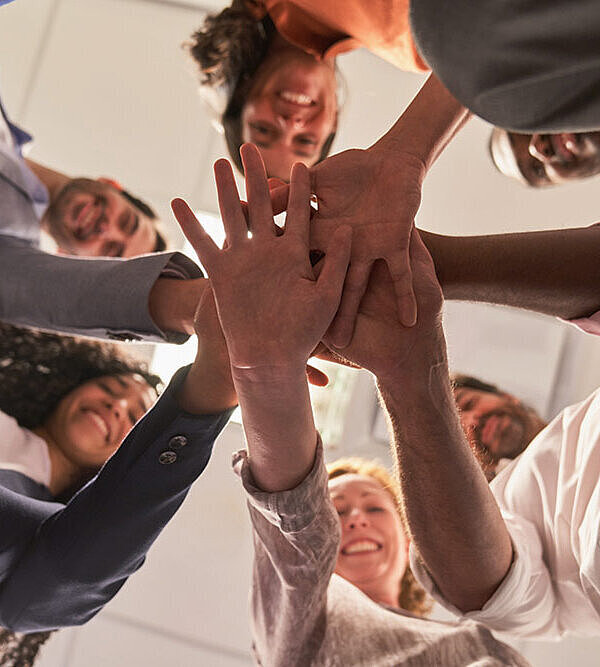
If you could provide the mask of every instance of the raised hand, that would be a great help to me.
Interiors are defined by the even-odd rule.
[[[311,169],[312,189],[318,199],[318,211],[313,217],[311,229],[311,247],[322,248],[338,225],[351,225],[353,232],[352,254],[341,304],[329,336],[340,349],[350,343],[357,311],[366,288],[373,262],[378,259],[385,260],[390,276],[399,320],[405,327],[414,325],[417,314],[409,256],[409,240],[421,199],[421,183],[425,172],[424,165],[418,160],[405,155],[399,160],[397,152],[384,149],[377,144],[368,150],[349,150],[328,159]]]
[[[295,165],[291,180],[285,234],[278,236],[275,231],[269,191],[262,161],[256,147],[247,144],[242,150],[248,199],[246,221],[229,162],[221,159],[214,165],[221,213],[226,233],[224,249],[219,249],[198,222],[185,202],[175,199],[172,204],[175,215],[209,275],[232,367],[239,370],[289,368],[303,365],[329,326],[338,307],[350,253],[351,230],[346,227],[337,230],[327,243],[325,265],[317,280],[309,261],[310,187],[308,172],[304,165]],[[248,238],[248,226],[253,235]]]

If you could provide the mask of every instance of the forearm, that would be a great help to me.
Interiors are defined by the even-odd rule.
[[[435,74],[431,74],[409,106],[394,125],[372,148],[390,148],[405,156],[411,155],[421,162],[426,173],[449,142],[470,117],[469,113],[449,92],[437,78]]]
[[[379,389],[390,419],[405,514],[413,542],[428,570],[446,599],[463,611],[478,609],[488,600],[508,571],[512,557],[511,542],[498,508],[485,479],[466,441],[460,425],[450,385],[444,349],[414,373],[406,372],[399,378],[378,379]]]
[[[315,456],[317,441],[304,365],[294,369],[274,368],[264,370],[246,369],[232,369],[235,386],[239,400],[247,442],[250,468],[256,485],[261,489],[268,492],[282,491],[294,488],[305,478],[312,466]]]
[[[600,264],[597,259],[600,242],[600,227],[594,226],[585,228],[464,237],[443,236],[422,231],[421,236],[434,260],[437,275],[446,299],[485,302],[522,308],[568,319],[587,316],[600,308]]]

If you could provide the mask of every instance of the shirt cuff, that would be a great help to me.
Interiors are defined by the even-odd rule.
[[[168,262],[162,270],[159,277],[179,279],[195,279],[205,277],[202,271],[194,261],[181,253],[175,252],[170,258]]]
[[[301,483],[293,489],[272,493],[262,491],[255,485],[248,461],[248,455],[246,450],[240,450],[233,455],[232,465],[235,473],[240,477],[244,488],[247,494],[249,503],[272,524],[276,526],[284,533],[289,533],[301,531],[308,526],[319,512],[323,504],[329,497],[327,482],[327,471],[324,464],[324,458],[322,442],[319,435],[314,463],[311,470]]]

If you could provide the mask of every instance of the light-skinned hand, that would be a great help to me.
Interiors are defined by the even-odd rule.
[[[209,275],[232,367],[240,372],[258,369],[284,369],[304,365],[329,326],[338,308],[350,253],[351,229],[343,226],[332,235],[327,246],[323,269],[317,280],[309,261],[310,183],[307,168],[300,164],[295,166],[291,178],[285,231],[281,236],[275,233],[270,195],[263,164],[257,148],[246,144],[241,151],[246,176],[247,204],[247,219],[242,207],[229,161],[220,160],[215,163],[215,175],[221,214],[226,234],[224,249],[219,249],[197,220],[185,202],[179,199],[172,201],[174,214]],[[248,227],[252,233],[249,239]]]

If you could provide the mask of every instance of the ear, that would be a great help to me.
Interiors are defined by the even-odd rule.
[[[105,177],[100,177],[96,179],[96,181],[101,183],[109,185],[120,191],[124,190],[123,189],[123,186],[117,181],[113,179]]]

